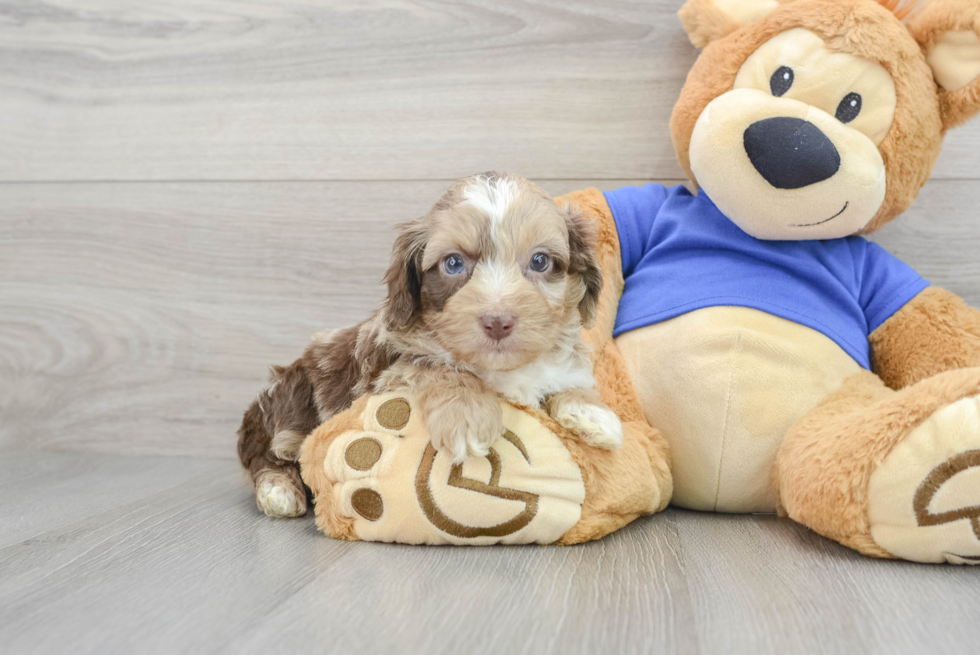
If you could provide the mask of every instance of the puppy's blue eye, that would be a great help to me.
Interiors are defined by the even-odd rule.
[[[551,267],[551,261],[549,257],[542,253],[538,253],[533,255],[530,261],[529,267],[532,271],[540,273],[546,272]]]
[[[443,267],[447,274],[452,275],[457,275],[463,273],[466,269],[464,259],[459,255],[451,255],[444,260]]]

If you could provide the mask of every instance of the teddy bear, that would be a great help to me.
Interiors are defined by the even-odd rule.
[[[600,395],[630,425],[622,452],[596,452],[580,446],[532,409],[510,406],[508,431],[554,454],[566,449],[572,455],[535,470],[547,456],[525,457],[513,441],[498,440],[510,463],[472,462],[434,474],[422,426],[384,429],[377,416],[382,403],[396,400],[410,410],[412,400],[367,398],[315,431],[302,446],[302,471],[315,496],[319,526],[336,537],[428,543],[573,543],[599,537],[670,502],[685,509],[731,513],[778,513],[868,556],[925,562],[980,563],[980,313],[950,292],[932,286],[908,266],[865,238],[907,209],[928,179],[947,131],[980,112],[980,0],[933,0],[918,8],[895,0],[689,0],[679,15],[694,45],[703,49],[681,92],[669,125],[674,147],[695,191],[652,184],[604,193],[589,188],[556,200],[579,206],[598,223],[598,257],[605,280],[596,325],[588,332]],[[504,537],[485,533],[527,510],[517,497],[501,500],[499,488],[517,491],[533,487],[569,511],[560,525],[541,522],[562,512],[537,504],[537,533],[528,524]],[[485,532],[452,535],[441,518],[449,508]],[[370,450],[372,466],[360,471],[346,456],[359,448]],[[394,507],[397,498],[409,498],[380,529],[385,502]],[[488,498],[508,504],[488,510]],[[361,490],[361,512],[351,498]]]

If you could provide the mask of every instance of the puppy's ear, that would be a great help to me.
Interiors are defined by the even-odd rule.
[[[943,123],[946,129],[960,125],[980,112],[980,0],[931,0],[908,21],[908,29],[921,46],[938,85]]]
[[[744,26],[763,18],[779,6],[780,0],[689,0],[677,13],[692,43],[699,48],[704,48],[712,42],[721,39]]]
[[[384,277],[388,290],[388,294],[383,310],[383,318],[386,328],[391,331],[401,331],[408,328],[421,310],[422,262],[428,231],[422,218],[401,225],[393,247],[390,266]]]
[[[584,327],[591,328],[595,321],[602,284],[602,275],[595,254],[597,231],[594,221],[586,217],[575,207],[563,207],[566,217],[566,224],[568,229],[570,258],[569,263],[569,275],[579,275],[585,285],[585,294],[578,306]]]

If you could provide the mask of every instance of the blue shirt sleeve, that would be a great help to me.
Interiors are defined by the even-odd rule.
[[[624,277],[629,276],[642,259],[650,241],[649,237],[654,225],[656,216],[667,199],[667,188],[659,184],[649,184],[642,187],[624,187],[604,194],[615,219],[621,247]]]
[[[863,262],[859,262],[860,279],[860,302],[868,322],[868,334],[873,332],[929,285],[915,270],[874,243],[868,242],[863,254]]]

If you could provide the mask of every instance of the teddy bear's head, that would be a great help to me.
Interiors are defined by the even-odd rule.
[[[689,0],[679,13],[694,45],[705,48],[689,75],[671,120],[671,132],[680,161],[693,180],[735,224],[757,238],[775,240],[829,239],[872,232],[907,209],[929,177],[946,131],[980,112],[980,0],[931,0],[920,9],[896,0]]]

